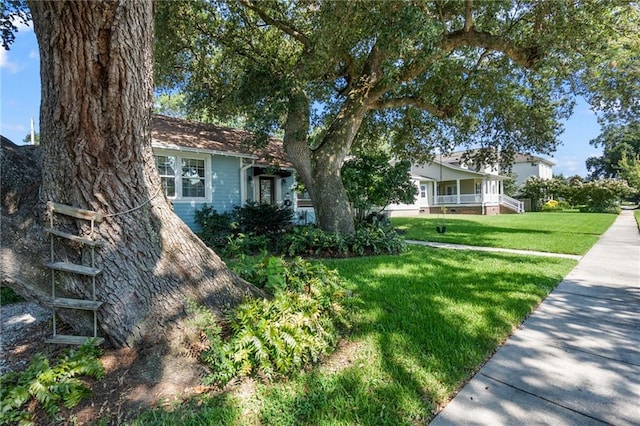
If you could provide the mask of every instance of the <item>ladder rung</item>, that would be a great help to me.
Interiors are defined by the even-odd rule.
[[[87,341],[94,338],[96,346],[100,345],[104,342],[104,338],[98,337],[83,336],[63,335],[56,335],[45,339],[45,343],[62,344],[81,345]]]
[[[101,273],[102,271],[101,269],[92,267],[65,262],[50,262],[45,264],[46,267],[56,270],[84,275],[94,277]]]
[[[76,309],[89,310],[94,311],[98,309],[104,303],[100,301],[95,301],[79,299],[63,298],[54,298],[50,300],[50,305],[59,308]]]
[[[99,213],[62,204],[49,201],[47,205],[50,210],[57,213],[66,215],[81,219],[98,222],[103,222],[104,216],[100,213]]]
[[[74,241],[80,243],[96,247],[100,247],[104,246],[104,242],[102,241],[91,240],[91,239],[80,237],[76,235],[67,233],[65,232],[50,228],[47,228],[45,231],[56,236]]]

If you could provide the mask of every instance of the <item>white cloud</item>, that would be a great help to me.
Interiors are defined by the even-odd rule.
[[[19,71],[20,67],[15,63],[10,60],[8,53],[4,48],[0,47],[0,68],[3,68],[7,70],[7,72],[12,73],[16,73]]]
[[[554,171],[556,173],[562,173],[566,177],[583,174],[586,170],[585,165],[585,160],[581,159],[576,156],[562,156],[551,159],[555,162]]]
[[[39,52],[36,50],[31,50],[29,54],[29,58],[32,59],[39,59]]]
[[[12,19],[12,23],[16,26],[18,32],[26,32],[33,31],[33,21],[29,21],[25,24],[15,17]]]

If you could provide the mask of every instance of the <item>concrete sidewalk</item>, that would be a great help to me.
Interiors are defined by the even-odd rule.
[[[632,211],[623,211],[616,221],[572,271],[432,422],[432,426],[453,425],[584,425],[595,424],[640,425],[640,236]]]

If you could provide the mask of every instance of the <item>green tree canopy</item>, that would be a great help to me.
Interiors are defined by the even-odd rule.
[[[588,158],[586,164],[588,169],[591,173],[591,178],[596,179],[601,177],[608,178],[612,178],[619,177],[621,170],[620,163],[623,158],[633,159],[640,154],[640,122],[636,121],[629,124],[620,125],[618,124],[611,124],[605,127],[598,137],[590,141],[591,145],[603,148],[603,154],[598,157],[592,157]]]
[[[394,156],[422,162],[432,160],[435,147],[446,151],[455,147],[488,147],[478,153],[499,153],[503,158],[517,151],[547,154],[555,150],[562,127],[558,121],[569,116],[572,108],[571,94],[603,93],[588,98],[598,105],[616,105],[621,112],[637,111],[637,85],[630,70],[637,45],[638,7],[632,3],[605,1],[378,1],[374,2],[318,1],[193,0],[186,2],[160,2],[157,15],[156,84],[161,87],[181,90],[187,94],[187,109],[212,118],[244,116],[253,130],[282,135],[285,148],[312,198],[322,228],[349,233],[354,229],[340,174],[341,164],[354,146],[385,140]]]
[[[620,171],[620,175],[623,179],[627,181],[628,185],[635,190],[635,196],[637,201],[640,201],[640,154],[630,158],[625,154],[622,158],[618,164]]]
[[[26,0],[3,0],[0,4],[0,9],[1,13],[0,18],[0,32],[2,44],[2,48],[9,50],[12,43],[14,42],[17,29],[16,23],[24,24],[26,25],[31,19],[31,15]]]
[[[372,209],[376,208],[382,211],[390,204],[404,203],[408,204],[414,202],[418,191],[416,186],[412,181],[409,173],[410,167],[409,161],[400,161],[392,164],[388,155],[383,153],[366,154],[347,160],[342,169],[342,176],[345,188],[358,219],[362,220]]]

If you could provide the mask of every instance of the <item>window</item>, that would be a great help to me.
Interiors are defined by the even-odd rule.
[[[445,187],[445,194],[448,195],[457,195],[457,185],[453,185],[447,184]]]
[[[156,160],[156,165],[160,176],[161,182],[165,195],[169,198],[176,200],[184,199],[205,201],[210,199],[211,190],[210,185],[209,160],[207,156],[200,156],[196,154],[184,155],[160,154],[155,156]]]
[[[167,197],[171,198],[175,197],[175,157],[171,156],[158,155],[154,158],[156,158],[156,164],[160,177],[164,193]]]
[[[182,167],[182,196],[185,198],[205,198],[205,159],[183,158],[181,159]]]
[[[426,198],[427,194],[427,185],[420,185],[420,197],[422,198]]]

